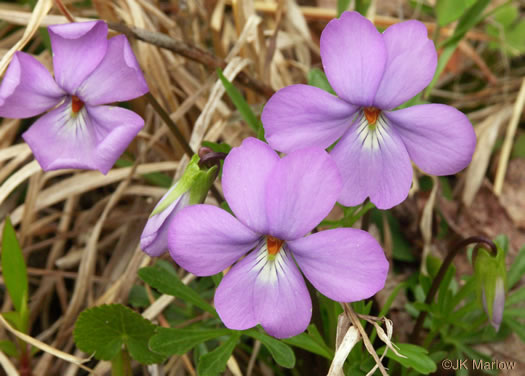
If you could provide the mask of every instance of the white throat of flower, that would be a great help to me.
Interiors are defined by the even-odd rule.
[[[73,111],[73,100],[71,97],[66,99],[61,108],[60,118],[56,120],[58,125],[59,123],[61,127],[57,127],[57,131],[58,135],[63,135],[67,137],[72,137],[79,138],[88,136],[90,131],[88,122],[89,122],[88,114],[85,105],[74,109],[78,111]]]
[[[283,243],[279,245],[279,248],[275,254],[273,249],[269,250],[267,238],[265,236],[256,249],[257,254],[254,269],[258,274],[257,281],[265,284],[268,283],[272,284],[277,282],[278,275],[283,273],[285,268],[286,260],[289,256],[285,248]]]
[[[386,141],[384,140],[390,138],[389,131],[390,126],[383,114],[379,111],[371,117],[370,114],[367,114],[367,109],[362,109],[357,114],[355,120],[357,124],[357,134],[363,149],[374,151],[380,149],[382,144]]]

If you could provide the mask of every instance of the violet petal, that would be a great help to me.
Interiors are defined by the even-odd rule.
[[[70,94],[75,94],[75,90],[100,63],[106,53],[108,27],[106,23],[102,21],[91,21],[89,22],[73,23],[53,25],[48,28],[53,54],[54,71],[57,84]]]
[[[352,116],[358,108],[321,89],[311,86],[299,84],[285,87],[273,95],[264,107],[261,117],[265,130],[265,136],[271,146],[277,150],[287,153],[299,149],[311,146],[316,146],[324,148],[328,147],[341,137],[351,124]]]
[[[260,237],[224,210],[210,205],[194,205],[182,209],[174,218],[169,227],[168,242],[170,254],[177,264],[194,274],[201,276],[207,276],[215,274],[227,268],[256,245]]]
[[[325,73],[332,87],[341,98],[354,105],[365,106],[372,105],[384,71],[387,58],[387,51],[383,37],[370,21],[356,12],[344,12],[339,19],[332,19],[322,32],[320,42],[321,57]]]
[[[299,266],[306,277],[320,292],[331,299],[342,302],[351,302],[369,298],[384,287],[389,265],[383,251],[377,241],[368,233],[362,230],[347,228],[338,228],[338,229],[322,231],[288,243]]]
[[[453,107],[441,104],[423,104],[391,112],[387,112],[386,116],[392,123],[396,131],[401,137],[411,158],[420,169],[429,174],[438,175],[449,175],[457,173],[466,167],[471,161],[476,144],[476,135],[470,122],[464,114]]]
[[[428,39],[428,33],[426,27],[420,21],[411,20],[390,26],[383,34],[387,50],[387,60],[384,73],[374,101],[375,106],[384,110],[393,109],[413,97],[427,86],[432,81],[437,64],[437,53],[432,40]]]
[[[279,156],[266,144],[254,138],[246,138],[240,147],[233,148],[225,159],[223,169],[222,184],[225,198],[232,210],[240,221],[254,231],[260,234],[267,233],[268,229],[268,225],[266,217],[265,196],[267,182],[272,179],[271,173],[279,160]]]
[[[303,236],[310,231],[324,219],[332,209],[341,190],[342,184],[341,177],[335,163],[329,155],[321,148],[312,147],[292,152],[281,159],[271,174],[271,179],[267,182],[266,201],[267,215],[269,227],[269,234],[283,240],[293,240]]]
[[[46,68],[37,60],[32,56],[23,52],[18,51],[14,55],[0,86],[0,116],[11,118],[26,118],[34,116],[44,112],[52,108],[58,104],[66,94],[55,82]]]
[[[106,54],[100,63],[96,68],[79,87],[76,93],[80,97],[89,105],[97,105],[130,100],[138,97],[148,92],[149,90],[142,72],[129,43],[124,35],[117,35],[109,40]]]

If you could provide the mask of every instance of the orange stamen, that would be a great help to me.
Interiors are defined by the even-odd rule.
[[[267,245],[268,253],[273,256],[277,254],[281,248],[284,241],[280,239],[276,238],[272,236],[267,236]]]
[[[364,113],[369,125],[374,125],[376,122],[378,118],[381,111],[380,109],[373,107],[365,107],[364,109]]]
[[[73,95],[72,98],[72,109],[73,113],[77,113],[83,108],[84,104],[77,96]]]

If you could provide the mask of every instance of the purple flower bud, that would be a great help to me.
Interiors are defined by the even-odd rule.
[[[496,331],[498,331],[503,317],[503,313],[505,301],[505,291],[504,282],[502,278],[497,278],[495,286],[494,298],[492,304],[492,310],[488,310],[485,291],[483,287],[482,294],[483,306],[485,311],[490,319],[490,323]]]
[[[158,213],[152,215],[148,220],[141,236],[140,245],[142,250],[149,255],[154,257],[162,255],[168,249],[168,235],[167,230],[172,219],[176,213],[189,204],[190,194],[189,192],[185,192],[176,199],[165,209]],[[154,212],[177,186],[176,183],[161,199],[155,207]]]

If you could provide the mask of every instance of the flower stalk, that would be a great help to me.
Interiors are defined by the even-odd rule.
[[[497,246],[488,238],[481,236],[473,236],[468,238],[467,238],[460,241],[451,249],[445,258],[430,288],[425,300],[425,305],[430,305],[433,301],[436,294],[448,268],[457,254],[466,247],[471,244],[487,244],[492,252],[495,256],[497,252]],[[420,312],[413,330],[410,336],[410,341],[413,343],[419,343],[419,335],[424,323],[424,321],[428,313],[427,311],[422,311]],[[477,250],[478,246],[474,249]]]

